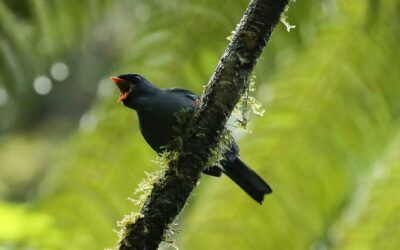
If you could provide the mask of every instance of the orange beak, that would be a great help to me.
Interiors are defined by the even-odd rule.
[[[124,100],[128,97],[132,90],[130,84],[125,80],[121,78],[117,77],[111,77],[111,80],[116,84],[120,91],[120,97],[118,98],[118,102],[120,102]]]
[[[110,77],[113,82],[118,85],[121,83],[124,84],[122,83],[126,83],[126,80],[122,79],[118,77]]]

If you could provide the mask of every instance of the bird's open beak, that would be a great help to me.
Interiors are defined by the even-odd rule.
[[[111,80],[116,84],[120,91],[120,97],[118,98],[118,102],[120,102],[124,100],[128,97],[132,90],[132,86],[125,80],[121,78],[117,77],[111,77]]]

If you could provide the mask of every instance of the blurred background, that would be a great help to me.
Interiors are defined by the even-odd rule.
[[[249,1],[122,0],[0,0],[0,249],[102,249],[116,245],[116,222],[126,214],[140,209],[128,200],[147,172],[158,170],[158,166],[151,162],[156,156],[140,135],[136,114],[116,102],[119,94],[109,77],[120,73],[139,72],[160,87],[183,87],[200,94],[228,43],[227,39],[244,12]],[[176,245],[182,249],[286,249],[334,250],[400,249],[400,188],[400,31],[400,2],[396,0],[377,1],[371,0],[305,0],[292,3],[287,15],[289,23],[297,27],[288,32],[282,22],[278,25],[256,68],[256,95],[266,110],[264,117],[254,117],[249,125],[252,132],[239,137],[242,158],[270,183],[275,192],[260,207],[226,177],[218,178],[203,176],[178,222],[181,231],[175,235]]]

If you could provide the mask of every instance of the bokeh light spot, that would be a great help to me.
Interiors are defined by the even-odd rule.
[[[146,22],[150,17],[151,11],[151,7],[149,5],[145,4],[139,4],[135,7],[134,12],[134,16],[141,22]]]
[[[117,89],[114,85],[112,81],[108,78],[107,79],[103,79],[99,82],[97,90],[97,95],[100,97],[107,97],[115,93],[114,91]]]
[[[6,90],[2,88],[0,88],[0,106],[2,106],[6,104],[8,98],[8,94]]]
[[[55,63],[51,68],[51,75],[55,80],[60,81],[64,81],[69,75],[69,70],[68,66],[64,63],[60,62],[59,63]]]
[[[44,76],[40,76],[35,79],[34,84],[33,86],[36,93],[40,95],[45,95],[49,94],[52,88],[52,83],[50,79],[48,77]]]
[[[84,132],[94,132],[97,126],[97,118],[94,114],[88,113],[86,113],[81,116],[79,124],[79,128]]]

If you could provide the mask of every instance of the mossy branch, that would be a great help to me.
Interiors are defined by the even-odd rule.
[[[169,161],[169,166],[165,171],[163,176],[154,183],[154,187],[141,209],[140,216],[136,216],[135,220],[125,224],[125,231],[119,245],[119,249],[123,250],[132,249],[157,249],[163,238],[165,232],[184,206],[189,195],[198,182],[202,171],[207,163],[212,151],[218,144],[221,133],[225,130],[226,121],[246,88],[249,76],[255,65],[257,60],[270,38],[271,34],[287,4],[289,0],[252,0],[232,37],[231,41],[208,84],[201,99],[201,106],[194,114],[182,139],[182,144],[176,157]]]

